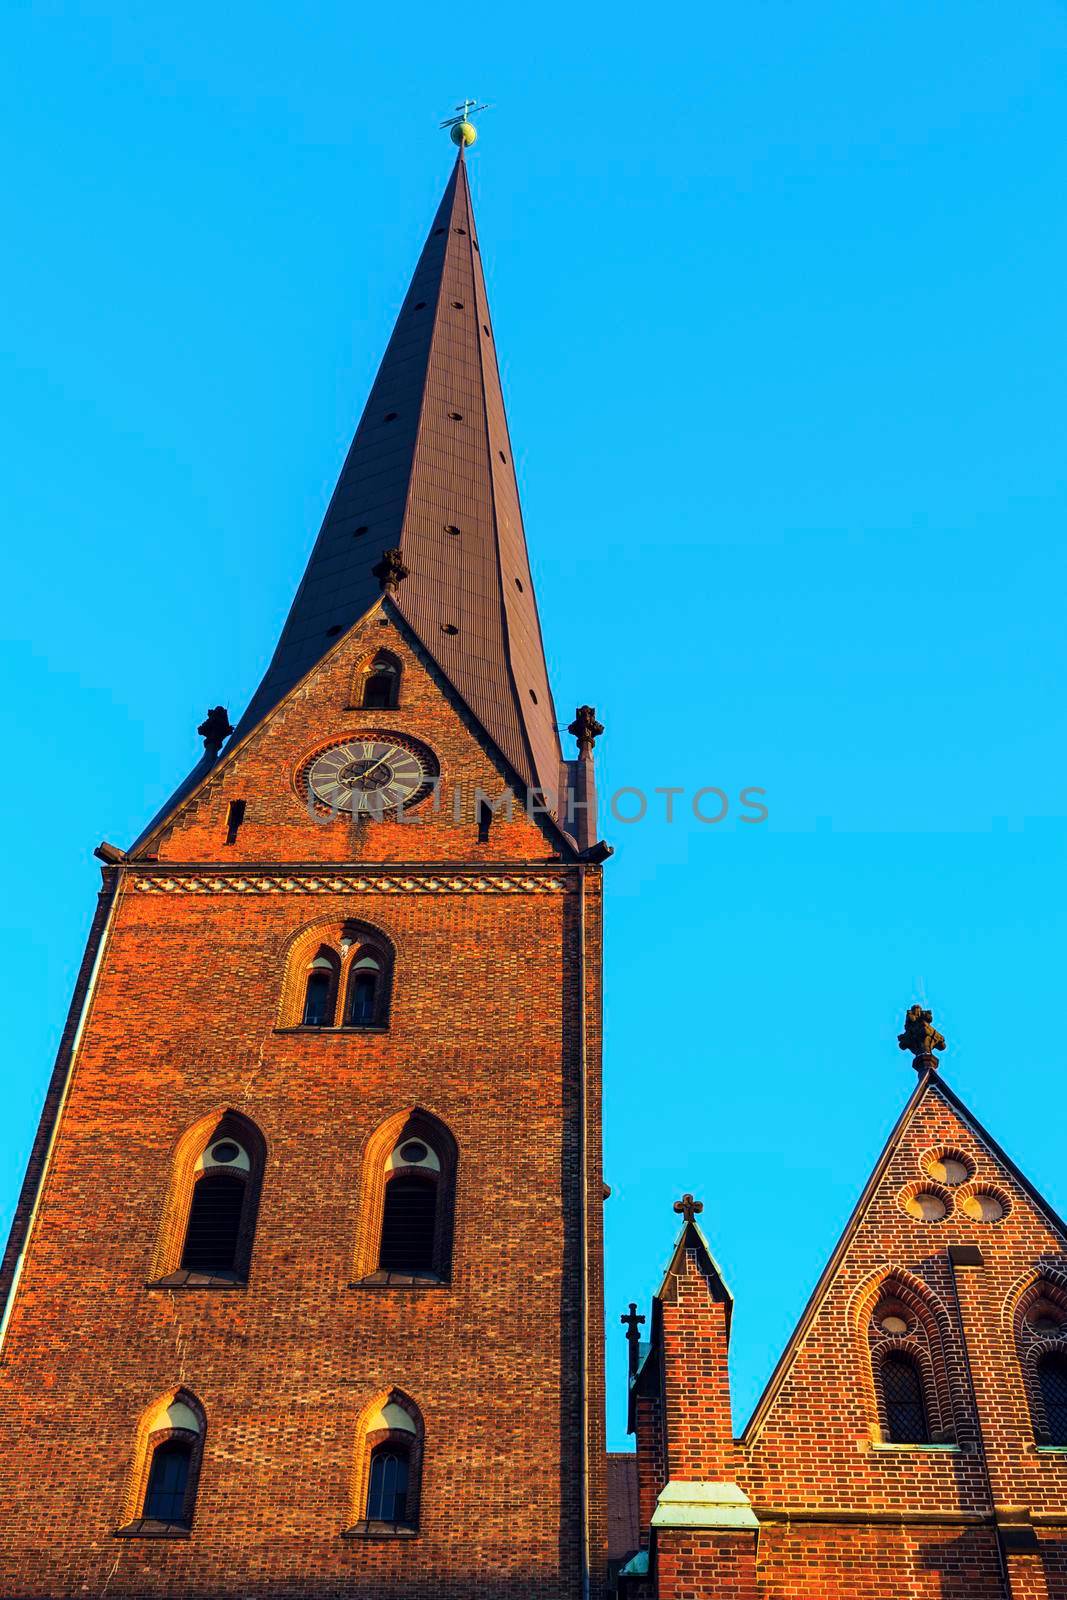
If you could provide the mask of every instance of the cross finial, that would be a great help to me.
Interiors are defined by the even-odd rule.
[[[625,1325],[627,1330],[626,1335],[628,1346],[629,1369],[631,1376],[636,1373],[639,1360],[639,1351],[640,1335],[637,1329],[646,1322],[645,1316],[637,1313],[636,1303],[631,1301],[628,1313],[620,1317],[620,1322]]]
[[[687,1193],[679,1200],[674,1203],[673,1210],[684,1217],[686,1224],[691,1224],[704,1209],[703,1202],[694,1199],[692,1193]]]
[[[478,112],[491,108],[486,104],[478,104],[473,98],[465,97],[464,101],[455,108],[457,114],[442,121],[439,126],[443,129],[449,129],[451,141],[462,149],[472,145],[477,137],[476,129],[469,119],[472,113]]]

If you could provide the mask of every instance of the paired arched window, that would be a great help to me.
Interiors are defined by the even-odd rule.
[[[378,1397],[364,1412],[357,1429],[356,1471],[353,1487],[352,1526],[346,1531],[353,1535],[381,1532],[413,1533],[418,1529],[424,1436],[421,1415],[413,1400],[395,1388]]]
[[[859,1331],[867,1348],[876,1414],[875,1439],[884,1444],[913,1445],[957,1443],[957,1429],[944,1352],[945,1314],[927,1285],[913,1275],[900,1269],[872,1285],[858,1305]]]
[[[1058,1446],[1067,1446],[1067,1355],[1057,1351],[1047,1351],[1038,1359],[1037,1372],[1046,1425],[1047,1443]]]
[[[401,676],[401,666],[399,660],[390,652],[383,650],[377,653],[370,662],[364,664],[358,670],[355,703],[365,709],[392,709],[398,705]]]
[[[297,940],[290,953],[288,970],[283,988],[281,1025],[326,1029],[341,1027],[357,1029],[385,1028],[389,1022],[393,972],[393,949],[383,935],[361,923],[350,922],[330,928],[327,939],[315,939],[315,929]]]
[[[1043,1446],[1067,1447],[1067,1285],[1057,1273],[1034,1279],[1020,1296],[1015,1309],[1015,1329],[1018,1352],[1028,1396],[1036,1442]]]
[[[445,1124],[418,1108],[393,1118],[373,1135],[364,1154],[361,1172],[360,1216],[357,1231],[356,1281],[380,1284],[446,1283],[451,1277],[457,1155],[455,1142]]]
[[[250,1120],[232,1111],[222,1117],[207,1119],[188,1132],[178,1146],[157,1256],[154,1284],[160,1287],[236,1287],[248,1281],[265,1159],[265,1146],[261,1133]]]
[[[121,1536],[181,1537],[189,1532],[193,1521],[205,1436],[205,1416],[199,1401],[186,1390],[180,1390],[170,1398],[156,1403],[143,1418],[139,1427],[125,1524],[118,1531]]]

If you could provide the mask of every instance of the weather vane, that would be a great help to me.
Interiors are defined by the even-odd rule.
[[[458,146],[468,147],[474,144],[477,137],[477,130],[469,120],[470,115],[491,108],[488,104],[477,104],[475,100],[468,97],[455,109],[458,114],[442,121],[439,125],[442,129],[449,128],[451,140]]]

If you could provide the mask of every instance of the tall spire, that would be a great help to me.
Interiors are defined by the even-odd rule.
[[[237,729],[237,739],[251,731],[379,597],[383,581],[376,576],[390,551],[407,571],[390,597],[525,785],[554,792],[559,784],[561,753],[534,595],[462,142],[458,155],[302,581],[269,668]]]

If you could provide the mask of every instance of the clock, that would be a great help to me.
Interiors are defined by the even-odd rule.
[[[353,738],[330,747],[312,759],[306,770],[306,782],[313,797],[329,810],[377,816],[400,806],[409,807],[425,795],[438,773],[437,763],[428,749],[407,738],[394,738],[386,733],[372,733]]]

